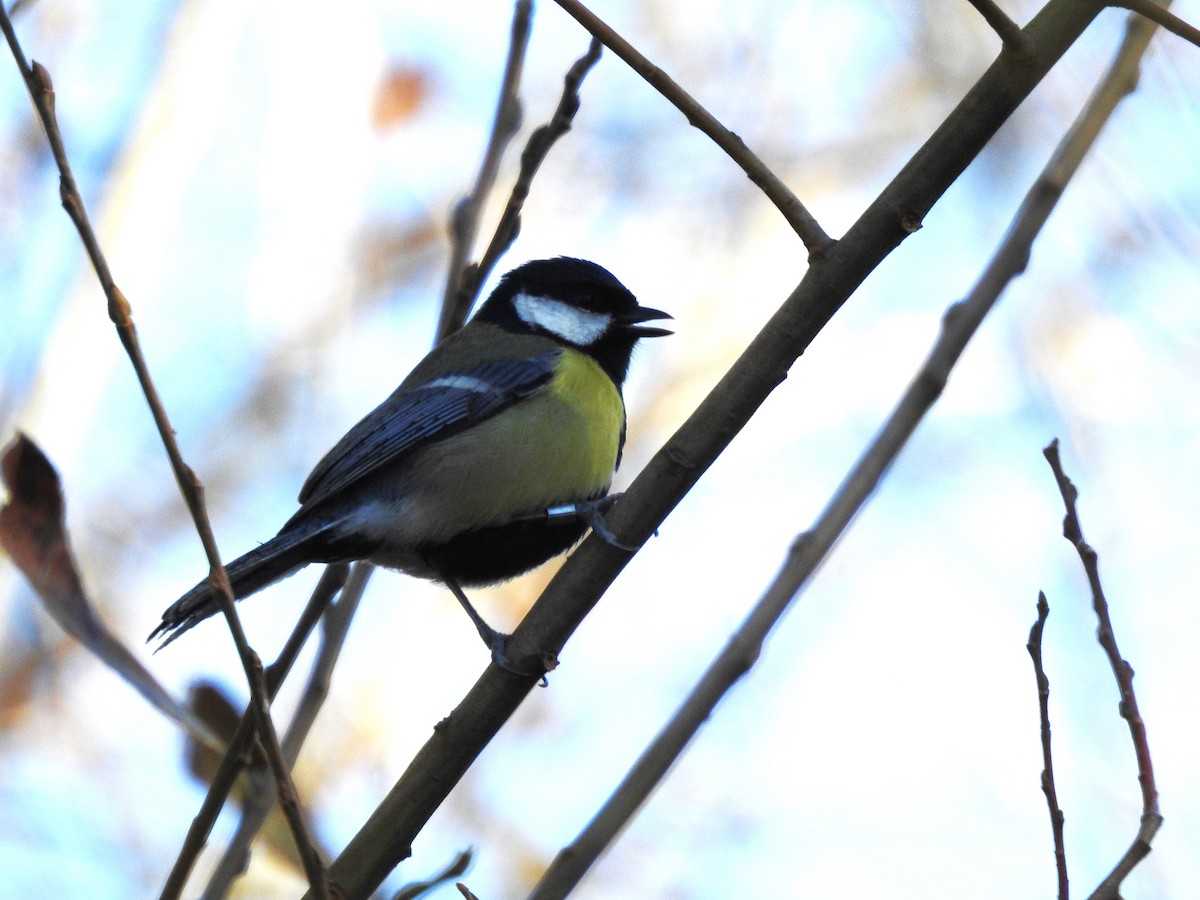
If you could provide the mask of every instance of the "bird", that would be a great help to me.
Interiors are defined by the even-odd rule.
[[[235,598],[241,600],[309,564],[363,561],[447,585],[502,666],[505,635],[486,625],[462,589],[501,583],[572,549],[590,528],[617,546],[601,515],[616,496],[608,493],[625,444],[626,416],[622,390],[637,341],[673,332],[647,323],[672,318],[668,313],[642,305],[614,275],[594,262],[568,257],[532,260],[508,271],[468,323],[433,347],[388,398],[351,428],[315,466],[299,493],[299,508],[276,535],[225,566]],[[167,608],[149,639],[165,646],[220,609],[206,579]]]

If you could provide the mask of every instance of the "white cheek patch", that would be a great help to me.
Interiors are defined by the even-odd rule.
[[[612,316],[604,313],[589,311],[553,298],[520,293],[514,297],[513,303],[518,316],[527,324],[557,336],[567,342],[580,346],[588,346],[603,336],[612,324]]]

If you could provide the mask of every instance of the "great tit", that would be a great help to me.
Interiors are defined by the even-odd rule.
[[[599,515],[624,446],[626,418],[621,390],[637,340],[672,333],[645,322],[671,318],[667,313],[643,306],[609,271],[590,261],[563,257],[528,262],[507,273],[467,325],[438,344],[387,399],[351,429],[318,463],[299,492],[300,507],[274,538],[226,565],[235,598],[243,599],[307,564],[364,560],[448,585],[497,657],[504,636],[488,627],[473,609],[461,588],[498,583],[528,571],[575,546],[590,525],[611,539]],[[220,609],[204,580],[168,608],[150,639],[163,638],[162,647]]]

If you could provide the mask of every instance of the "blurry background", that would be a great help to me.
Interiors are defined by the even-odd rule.
[[[1010,289],[877,496],[671,777],[577,894],[597,898],[1050,896],[1056,883],[1041,772],[1035,684],[1025,646],[1039,588],[1053,607],[1045,638],[1059,788],[1075,889],[1090,891],[1130,842],[1141,810],[1133,757],[1076,555],[1060,535],[1062,505],[1040,449],[1057,435],[1077,485],[1086,537],[1097,547],[1122,651],[1135,667],[1167,824],[1125,891],[1127,898],[1184,897],[1200,882],[1196,526],[1200,445],[1200,179],[1199,50],[1160,33],[1141,79],[1036,245],[1029,272]],[[226,559],[271,536],[291,512],[304,475],[341,433],[385,396],[430,346],[444,278],[448,210],[472,182],[491,119],[508,37],[510,4],[139,2],[36,0],[16,20],[27,53],[51,70],[67,148],[188,461],[200,475]],[[870,279],[620,579],[567,648],[547,690],[537,690],[431,822],[391,885],[433,874],[467,845],[478,851],[466,881],[480,897],[518,897],[590,817],[774,574],[793,536],[811,522],[934,341],[944,308],[970,289],[1027,188],[1117,46],[1125,15],[1111,10],[1080,41],[910,239]],[[610,268],[646,303],[675,313],[677,336],[642,348],[626,392],[632,421],[619,488],[680,423],[804,273],[805,249],[738,168],[608,53],[583,84],[583,109],[533,185],[520,239],[500,268],[550,254],[584,255]],[[207,572],[203,555],[73,229],[57,203],[57,176],[14,65],[0,62],[0,441],[24,429],[61,469],[79,564],[113,628],[138,648],[165,606]],[[596,10],[749,143],[837,237],[854,220],[994,58],[999,43],[966,2],[694,3],[613,0]],[[183,768],[181,735],[52,624],[11,566],[0,563],[0,866],[12,896],[122,898],[156,894],[203,794]],[[474,632],[444,589],[383,571],[373,579],[296,777],[328,847],[346,842],[487,662]],[[551,2],[537,9],[523,88],[527,132],[552,114],[567,66],[587,48],[587,36]],[[214,679],[243,702],[241,671],[224,627],[210,623],[147,662],[181,696],[196,678]],[[270,660],[319,574],[309,569],[241,607],[252,643]],[[475,598],[494,625],[511,628],[549,576],[552,567]],[[296,875],[259,865],[247,896],[295,896]],[[516,170],[512,151],[485,234]],[[1037,6],[1024,0],[1003,4],[1022,23]],[[1200,3],[1174,7],[1195,23]]]

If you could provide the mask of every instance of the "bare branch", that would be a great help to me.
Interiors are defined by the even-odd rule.
[[[1090,896],[1088,900],[1119,900],[1121,884],[1125,878],[1151,850],[1151,841],[1164,820],[1158,808],[1158,796],[1145,726],[1140,714],[1133,686],[1134,670],[1120,654],[1099,574],[1097,553],[1084,538],[1076,507],[1078,491],[1062,468],[1057,438],[1044,449],[1044,454],[1053,472],[1066,508],[1063,529],[1064,537],[1073,544],[1082,562],[1092,593],[1093,607],[1099,622],[1097,637],[1108,659],[1118,686],[1120,715],[1127,721],[1137,761],[1138,777],[1143,799],[1143,810],[1137,835],[1129,848],[1113,870]]]
[[[529,38],[532,13],[532,0],[517,0],[514,10],[508,55],[492,130],[472,191],[454,207],[451,224],[451,251],[444,299],[435,344],[461,325],[469,308],[461,308],[460,299],[472,277],[467,265],[478,230],[483,206],[494,185],[505,148],[519,129],[522,115],[518,93],[525,54]]]
[[[881,429],[834,494],[811,529],[797,538],[779,574],[664,728],[637,761],[618,788],[574,843],[557,856],[529,900],[564,896],[615,837],[680,754],[726,692],[755,663],[765,639],[874,490],[944,388],[953,367],[1005,287],[1024,270],[1033,244],[1082,158],[1120,98],[1127,93],[1129,65],[1135,67],[1141,51],[1124,42],[1108,74],[1058,146],[1048,164],[1025,197],[1004,240],[968,297],[946,311],[942,332],[923,365]],[[614,514],[610,526],[619,524]]]
[[[1051,821],[1058,883],[1058,900],[1069,900],[1069,887],[1064,836],[1064,814],[1058,803],[1051,748],[1051,729],[1049,715],[1049,680],[1045,673],[1042,661],[1042,636],[1049,609],[1045,594],[1039,591],[1037,610],[1038,617],[1030,632],[1027,648],[1033,662],[1038,690],[1041,740],[1043,754],[1042,789],[1047,801]]]
[[[863,280],[910,233],[1009,116],[1099,13],[1101,7],[1069,0],[1051,0],[1025,30],[1039,50],[1030,62],[1013,66],[1010,54],[994,62],[967,96],[843,237],[810,265],[805,277],[715,388],[638,477],[606,517],[610,528],[625,545],[643,544],[784,378],[795,361]],[[536,683],[535,677],[521,677],[491,665],[450,715],[441,722],[395,786],[330,868],[331,879],[348,898],[366,897],[408,853],[411,841],[463,774]],[[513,661],[553,659],[632,555],[592,536],[575,551],[509,639],[508,652]]]
[[[260,659],[249,645],[239,619],[228,577],[221,560],[203,498],[203,489],[195,473],[184,462],[175,434],[143,355],[131,314],[131,307],[114,280],[91,223],[71,169],[56,118],[54,88],[48,71],[36,62],[28,63],[8,16],[0,4],[0,24],[38,114],[60,174],[60,197],[64,208],[74,224],[107,300],[109,316],[132,364],[185,501],[202,542],[210,567],[210,580],[229,627],[249,685],[258,730],[276,782],[279,798],[315,895],[322,898],[328,896],[324,866],[315,849],[282,758],[278,738],[271,721]]]
[[[294,766],[304,743],[328,694],[331,679],[368,578],[374,568],[356,565],[351,568],[350,576],[338,601],[328,608],[322,619],[321,639],[309,678],[283,740],[284,755],[289,764]]]
[[[726,128],[706,109],[663,71],[651,62],[619,34],[577,0],[555,0],[563,9],[622,59],[652,87],[684,114],[690,124],[712,139],[746,174],[778,209],[808,249],[810,259],[822,256],[834,242],[824,231],[802,203],[766,164],[754,154],[738,136]]]
[[[160,894],[161,900],[180,897],[190,874],[237,779],[247,764],[255,733],[253,709],[248,706],[213,779],[205,798],[189,829],[177,858]],[[267,695],[273,700],[316,622],[329,605],[332,598],[346,583],[347,565],[327,566],[296,626],[276,661],[266,672]],[[369,573],[369,568],[360,574],[357,590],[360,594]],[[343,593],[343,601],[350,592]]]
[[[518,236],[521,223],[520,214],[531,187],[533,179],[554,144],[570,130],[571,124],[580,104],[580,87],[585,76],[600,58],[602,46],[598,40],[593,38],[586,53],[571,66],[564,79],[564,88],[558,105],[550,121],[536,129],[531,135],[522,154],[519,174],[494,235],[479,263],[471,269],[471,278],[462,285],[458,304],[464,315],[498,260]]]
[[[327,567],[302,617],[276,663],[269,670],[272,699],[278,690],[317,618],[322,622],[321,642],[306,686],[282,741],[283,756],[290,770],[295,765],[301,748],[327,695],[332,671],[338,659],[352,620],[374,566],[363,562],[349,567],[349,577],[345,578],[347,567],[342,563]],[[206,890],[208,896],[226,896],[235,879],[244,871],[252,843],[263,827],[271,810],[270,795],[262,796],[261,778],[247,794],[237,832],[226,848]],[[329,603],[340,587],[340,595],[335,603]]]

